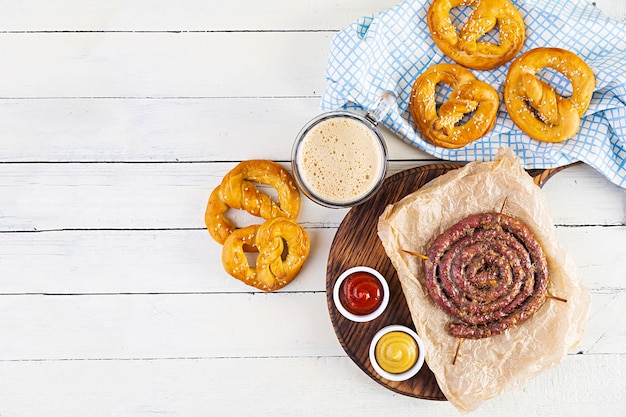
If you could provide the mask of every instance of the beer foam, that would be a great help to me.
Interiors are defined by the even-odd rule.
[[[357,120],[347,117],[334,117],[321,121],[308,131],[300,144],[297,160],[302,181],[311,193],[326,201],[333,203],[344,204],[359,200],[376,187],[383,173],[385,160],[383,147],[377,135],[366,125]]]

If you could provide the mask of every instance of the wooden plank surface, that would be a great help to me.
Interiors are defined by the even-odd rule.
[[[141,98],[216,97],[272,97],[320,95],[325,87],[323,73],[332,34],[327,32],[140,32],[129,34],[125,32],[90,32],[18,33],[10,32],[0,37],[0,61],[12,63],[0,69],[0,76],[3,80],[3,96],[8,98],[77,97]],[[308,60],[295,59],[303,45],[307,46]]]
[[[0,233],[0,274],[5,277],[0,294],[63,294],[166,293],[193,293],[250,292],[254,290],[233,279],[224,272],[220,261],[221,249],[204,229],[180,230],[63,230],[43,232],[20,232]],[[598,226],[571,227],[556,227],[561,244],[573,258],[587,287],[598,291],[623,289],[623,272],[626,268],[626,260],[623,249],[626,244],[626,226]],[[311,254],[301,273],[284,291],[325,291],[325,269],[320,272],[318,265],[325,266],[335,232],[333,227],[307,228],[312,241]]]
[[[456,416],[461,415],[447,402],[420,400],[391,393],[369,379],[346,357],[301,357],[297,358],[175,358],[164,360],[111,361],[104,360],[0,362],[0,372],[10,383],[0,391],[0,402],[3,406],[3,414],[15,417],[31,417],[45,410],[47,414],[101,417],[120,416],[146,417],[156,415],[214,415],[231,416],[248,415],[287,416],[384,415],[393,410],[393,416],[410,417],[417,415],[442,416]],[[625,355],[574,355],[568,357],[562,364],[543,373],[520,389],[509,392],[485,404],[480,410],[468,415],[489,416],[515,415],[584,417],[597,414],[601,408],[603,416],[620,417],[624,408],[610,408],[611,404],[623,405],[626,389],[623,384],[613,383],[625,379],[626,359]],[[555,381],[564,381],[561,386],[555,386]],[[253,406],[242,406],[253,401]]]
[[[0,24],[4,31],[12,32],[37,31],[51,32],[58,31],[124,31],[129,32],[174,31],[267,31],[338,30],[362,16],[373,16],[399,3],[394,0],[344,0],[340,2],[332,0],[307,1],[297,5],[288,0],[235,0],[228,2],[210,2],[198,0],[137,0],[130,2],[122,0],[84,0],[78,3],[71,0],[60,0],[53,3],[36,0],[22,0],[18,7],[6,7],[12,4],[6,0],[2,3],[4,12],[0,18]],[[594,4],[601,10],[615,18],[623,20],[626,13],[626,4],[620,0],[594,0]]]
[[[155,161],[179,162],[236,161],[252,157],[289,161],[292,144],[302,126],[320,112],[320,98],[316,96],[303,97],[206,97],[184,98],[44,98],[37,99],[11,98],[0,99],[0,111],[6,116],[0,120],[0,132],[4,137],[0,162],[146,162]],[[433,159],[429,155],[399,140],[386,129],[382,129],[391,159]]]
[[[210,2],[198,0],[137,0],[130,2],[122,0],[86,0],[79,3],[69,0],[56,1],[52,4],[35,0],[20,1],[20,7],[4,7],[5,11],[0,18],[0,24],[5,31],[114,31],[135,32],[242,31],[271,31],[338,30],[362,15],[373,15],[397,4],[396,0],[346,0],[339,2],[332,0],[321,0],[296,4],[288,0],[237,0],[226,2]]]
[[[299,219],[312,238],[311,255],[296,281],[275,294],[263,294],[226,275],[220,263],[220,248],[204,230],[203,215],[208,194],[238,161],[254,158],[273,159],[289,167],[291,144],[301,125],[319,112],[319,101],[325,87],[324,72],[330,41],[335,32],[363,16],[371,16],[398,3],[387,0],[293,2],[285,0],[210,2],[198,0],[113,0],[57,1],[28,0],[0,3],[0,232],[0,416],[16,416],[281,415],[347,415],[447,416],[459,414],[448,402],[425,401],[398,395],[373,382],[346,356],[333,331],[326,303],[325,270],[332,239],[347,210],[328,210],[305,200]],[[562,244],[574,259],[593,299],[584,341],[562,363],[519,388],[489,402],[471,415],[623,416],[626,372],[626,279],[626,194],[588,166],[576,166],[553,177],[544,188]],[[433,158],[384,131],[391,160],[390,173],[434,162]],[[596,0],[597,6],[619,21],[626,21],[626,4],[621,0]],[[229,214],[239,223],[255,220],[239,212]]]
[[[135,360],[183,358],[341,357],[345,355],[334,333],[330,322],[325,292],[297,292],[268,294],[248,293],[135,294],[31,295],[2,295],[0,322],[4,333],[11,336],[0,340],[0,362],[96,360]],[[623,290],[605,289],[592,291],[592,303],[587,330],[581,343],[569,356],[619,356],[624,354],[623,339],[626,335],[623,327],[615,324],[611,318],[626,315],[626,295]],[[560,387],[568,381],[553,381]]]
[[[223,163],[132,163],[18,163],[0,164],[0,175],[3,179],[3,185],[0,189],[0,231],[38,231],[67,229],[125,229],[204,228],[204,212],[210,192],[218,185],[222,178],[236,163]],[[557,174],[546,184],[545,191],[555,223],[561,225],[623,225],[626,217],[626,195],[623,190],[609,183],[589,166],[575,166]],[[337,227],[348,210],[329,210],[304,199],[298,220],[308,226]],[[428,163],[417,161],[391,163],[389,174]],[[235,209],[228,215],[244,224],[251,219]],[[254,150],[247,150],[246,159],[255,158]],[[289,163],[281,162],[284,167],[289,168]]]

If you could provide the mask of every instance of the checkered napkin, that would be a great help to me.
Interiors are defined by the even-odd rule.
[[[526,168],[553,168],[580,160],[592,166],[620,187],[626,187],[626,25],[602,15],[599,10],[585,0],[511,0],[523,17],[526,25],[526,40],[521,53],[537,47],[558,47],[572,51],[584,59],[594,72],[597,84],[589,108],[583,117],[579,133],[573,138],[560,143],[547,143],[531,139],[514,125],[501,101],[495,126],[488,135],[457,150],[436,147],[423,139],[407,111],[412,84],[418,75],[434,64],[442,62],[453,62],[436,47],[429,33],[426,16],[431,0],[407,0],[375,17],[365,17],[353,23],[334,36],[326,71],[328,86],[322,98],[322,109],[371,109],[383,91],[390,90],[397,95],[397,109],[380,121],[405,141],[439,158],[454,161],[493,160],[499,147],[508,147],[514,150]],[[502,88],[510,63],[491,70],[484,71],[471,70],[477,78],[488,83],[498,90],[502,101]],[[571,85],[560,73],[544,71],[541,76],[561,94],[571,93]],[[454,23],[460,24],[468,19],[472,8],[465,6],[453,9],[451,16]],[[484,37],[497,41],[497,33],[495,29]]]

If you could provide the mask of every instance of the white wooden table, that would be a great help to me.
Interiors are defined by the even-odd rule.
[[[221,267],[220,249],[204,228],[203,215],[209,193],[238,161],[255,158],[276,160],[288,168],[292,141],[302,125],[319,112],[319,100],[325,86],[324,69],[332,35],[347,24],[395,5],[397,0],[292,1],[282,0],[134,0],[0,1],[0,417],[47,416],[298,416],[459,415],[449,403],[422,400],[395,394],[369,379],[344,353],[333,332],[326,305],[325,270],[331,240],[346,211],[326,209],[305,200],[299,219],[311,236],[311,254],[298,279],[278,293],[259,293],[228,276]],[[554,176],[544,187],[562,243],[573,256],[592,295],[592,306],[584,341],[563,363],[519,388],[483,405],[474,416],[626,416],[626,193],[589,167],[578,165]],[[387,133],[392,172],[430,162],[434,159]],[[597,0],[597,6],[620,21],[626,20],[625,0]]]

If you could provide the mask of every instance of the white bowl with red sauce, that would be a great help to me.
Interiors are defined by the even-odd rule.
[[[333,299],[337,309],[345,318],[355,322],[367,322],[373,320],[381,315],[388,305],[390,294],[388,283],[384,277],[376,270],[372,268],[364,266],[356,266],[345,271],[340,275],[335,283],[333,290]]]

